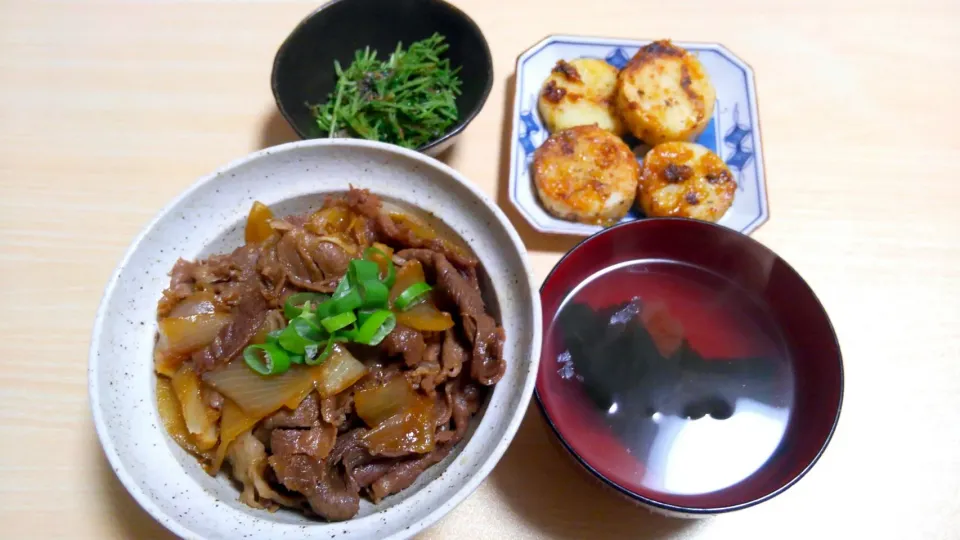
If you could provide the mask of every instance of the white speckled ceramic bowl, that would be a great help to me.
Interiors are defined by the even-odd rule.
[[[511,442],[531,397],[541,346],[541,306],[524,247],[519,236],[498,207],[457,172],[432,158],[392,146],[355,139],[299,141],[255,152],[201,179],[160,213],[135,240],[107,285],[94,327],[89,358],[89,392],[96,429],[111,466],[127,489],[148,512],[178,536],[191,539],[356,538],[405,538],[429,526],[469,495],[489,473]],[[266,203],[280,216],[319,206],[325,194],[346,191],[350,185],[369,189],[387,200],[410,204],[434,214],[467,241],[486,268],[485,296],[506,330],[505,356],[509,367],[463,441],[449,457],[423,474],[414,485],[376,505],[363,502],[358,516],[350,521],[328,524],[286,511],[271,513],[247,507],[238,501],[239,490],[223,475],[211,477],[165,433],[157,413],[152,355],[156,330],[156,303],[168,281],[168,272],[179,257],[191,259],[240,247],[246,215],[254,199]]]

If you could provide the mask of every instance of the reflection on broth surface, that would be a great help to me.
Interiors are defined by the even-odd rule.
[[[614,266],[592,276],[566,297],[546,337],[561,351],[555,367],[567,384],[579,386],[595,409],[596,420],[607,426],[636,460],[633,474],[641,485],[652,491],[682,495],[708,493],[736,484],[757,471],[776,451],[787,429],[793,404],[794,380],[783,339],[760,303],[726,279],[697,267],[646,259]]]

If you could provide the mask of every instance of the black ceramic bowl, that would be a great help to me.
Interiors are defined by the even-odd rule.
[[[462,93],[457,99],[458,121],[442,136],[417,149],[434,156],[449,146],[457,136],[483,107],[492,86],[493,74],[491,54],[487,43],[477,24],[458,8],[440,0],[335,0],[324,5],[306,17],[289,35],[276,54],[271,79],[272,88],[279,110],[301,138],[318,138],[326,136],[318,128],[307,105],[325,102],[337,82],[333,64],[336,59],[345,68],[353,61],[356,50],[368,47],[378,51],[378,57],[386,58],[401,41],[405,47],[437,32],[444,35],[450,46],[446,54],[454,67],[461,66]]]

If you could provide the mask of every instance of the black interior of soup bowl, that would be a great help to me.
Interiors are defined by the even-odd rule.
[[[307,104],[323,103],[334,89],[336,81],[334,61],[338,61],[345,70],[354,59],[356,51],[368,47],[378,52],[378,58],[385,59],[401,43],[406,47],[435,33],[444,35],[450,47],[446,53],[453,67],[461,67],[462,93],[457,99],[458,120],[443,136],[418,149],[423,151],[441,146],[460,132],[482,108],[492,86],[493,76],[491,55],[485,39],[476,23],[456,7],[440,0],[334,0],[309,15],[296,27],[277,52],[272,73],[272,89],[280,112],[302,138],[317,138],[325,136],[319,129]]]

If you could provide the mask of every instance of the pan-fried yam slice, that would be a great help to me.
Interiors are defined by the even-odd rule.
[[[694,143],[673,142],[656,145],[645,157],[641,172],[637,199],[642,210],[648,217],[678,216],[714,222],[720,219],[733,203],[736,189],[736,183],[729,169],[718,156],[703,146]]]
[[[621,219],[633,204],[636,191],[639,166],[630,148],[617,136],[595,125],[572,127],[554,134],[535,151],[533,167],[533,178],[540,200],[548,212],[560,218],[592,224],[609,225]]]
[[[618,135],[622,135],[625,130],[615,106],[615,94],[618,70],[603,60],[582,58],[569,61],[560,60],[556,65],[542,87],[538,102],[538,108],[548,130],[552,133],[575,126],[595,124]]]
[[[668,41],[657,41],[641,48],[619,74],[616,101],[620,114],[628,129],[638,138],[651,145],[672,141],[693,141],[706,127],[713,113],[715,102],[715,91],[703,66],[694,55]]]

